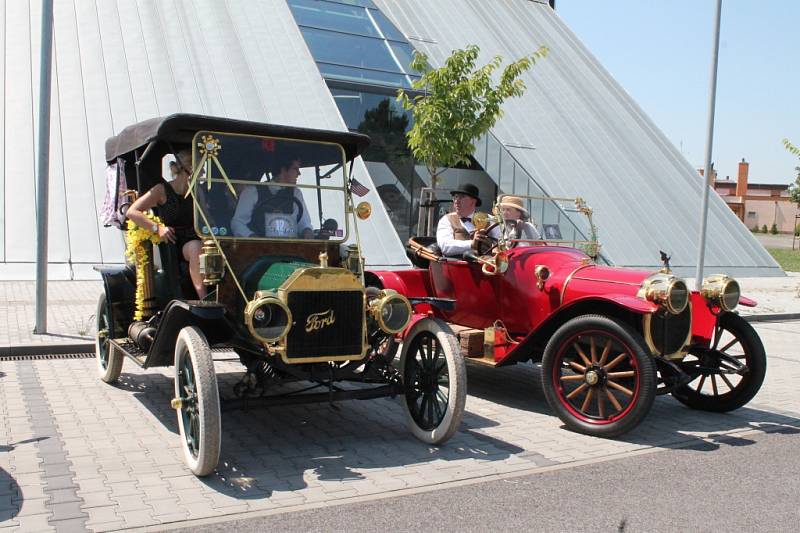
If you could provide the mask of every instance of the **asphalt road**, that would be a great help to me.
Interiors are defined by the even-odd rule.
[[[397,497],[191,527],[180,531],[204,532],[225,531],[271,531],[294,532],[321,531],[520,531],[745,531],[797,531],[800,515],[800,427],[782,426],[768,432],[755,432],[736,437],[729,436],[700,440],[685,448],[669,449],[527,475]]]

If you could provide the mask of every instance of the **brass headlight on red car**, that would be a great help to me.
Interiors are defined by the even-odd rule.
[[[387,333],[394,334],[399,332],[405,329],[410,321],[412,313],[412,308],[408,299],[404,296],[391,289],[385,289],[379,292],[379,296],[368,303],[369,311],[373,318],[377,323],[381,330]]]
[[[738,282],[729,276],[722,274],[717,274],[704,279],[701,290],[702,296],[711,304],[718,307],[724,311],[732,311],[738,305],[740,297],[740,288]]]
[[[670,314],[677,315],[683,312],[689,303],[690,293],[686,283],[681,279],[672,275],[659,273],[648,277],[643,283],[637,295],[664,307]]]

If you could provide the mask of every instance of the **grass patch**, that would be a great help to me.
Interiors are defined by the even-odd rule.
[[[795,250],[783,248],[767,248],[767,250],[779,264],[784,271],[800,272],[800,250]]]

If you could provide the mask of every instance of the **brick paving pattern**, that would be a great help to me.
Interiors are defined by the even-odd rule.
[[[443,447],[428,446],[414,439],[406,428],[398,399],[341,402],[335,410],[325,403],[223,412],[222,456],[216,473],[202,480],[195,477],[184,467],[174,411],[169,406],[173,386],[171,369],[143,371],[127,360],[117,387],[99,382],[92,359],[37,361],[0,361],[0,529],[32,531],[105,531],[283,508],[306,504],[338,502],[355,497],[386,495],[394,491],[585,461],[600,460],[637,450],[665,448],[687,443],[714,449],[717,436],[748,431],[800,428],[800,400],[793,386],[800,377],[800,322],[756,324],[769,353],[769,367],[764,388],[750,405],[733,413],[720,415],[691,411],[669,397],[659,397],[642,426],[618,440],[603,440],[568,432],[550,412],[540,388],[538,369],[528,365],[499,369],[469,366],[467,411],[460,432]],[[219,361],[217,367],[222,395],[228,395],[243,369],[237,362]]]

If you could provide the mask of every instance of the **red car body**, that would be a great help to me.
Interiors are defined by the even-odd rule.
[[[731,314],[697,291],[690,291],[686,310],[676,315],[667,314],[662,304],[647,298],[643,291],[654,272],[599,265],[579,249],[563,246],[554,246],[543,243],[503,251],[509,264],[504,272],[488,276],[480,262],[450,259],[430,261],[428,267],[396,271],[373,271],[367,273],[367,284],[397,291],[415,303],[416,319],[431,315],[453,326],[481,331],[496,341],[482,356],[473,359],[492,366],[503,366],[529,360],[542,363],[553,379],[543,380],[548,400],[571,429],[599,436],[615,436],[634,428],[643,415],[629,416],[639,398],[670,392],[691,407],[710,410],[727,410],[738,407],[757,391],[764,376],[763,348],[753,330],[737,315],[725,319],[725,323],[736,322],[731,326],[720,327],[720,318]],[[616,415],[607,415],[608,404],[591,396],[575,404],[574,396],[582,394],[561,385],[581,378],[561,375],[570,365],[584,368],[584,375],[596,379],[585,370],[595,363],[595,339],[591,340],[591,361],[581,353],[571,358],[554,354],[548,367],[547,352],[556,352],[551,339],[569,333],[561,327],[603,316],[623,326],[635,339],[621,342],[620,346],[640,346],[655,363],[651,372],[644,363],[632,356],[628,370],[616,374],[637,376],[632,385],[620,387],[629,393],[630,403],[621,405]],[[737,366],[723,350],[717,350],[722,330],[739,341],[740,352],[732,357],[745,360],[745,364]],[[621,335],[613,332],[597,339],[617,348]],[[638,376],[652,372],[654,384],[652,395],[644,385]],[[732,384],[731,365],[735,366],[741,382]],[[721,379],[720,388],[730,384],[730,392],[719,394],[717,378]],[[739,296],[738,303],[751,306],[756,302]],[[605,389],[597,389],[612,402],[617,403]],[[705,393],[712,373],[713,392]],[[570,342],[576,344],[583,337],[577,332]],[[686,392],[689,382],[700,385]],[[580,409],[597,401],[597,408]],[[715,363],[720,368],[716,371],[708,371]],[[502,330],[502,336],[495,337],[496,329]],[[596,334],[590,328],[584,336]],[[547,276],[538,275],[543,267]]]

